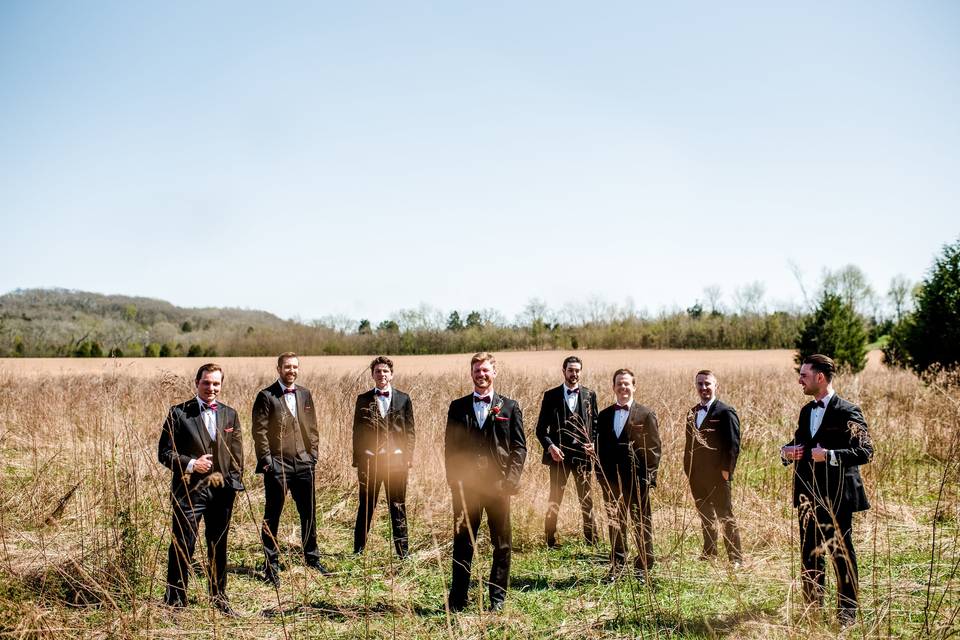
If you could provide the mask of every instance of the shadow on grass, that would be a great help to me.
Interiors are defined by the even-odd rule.
[[[401,607],[384,602],[376,602],[366,606],[362,604],[338,604],[325,600],[316,600],[308,603],[296,604],[285,608],[279,607],[273,607],[262,610],[260,615],[269,618],[284,616],[314,616],[337,622],[360,619],[371,614],[406,616],[412,614],[422,617],[430,617],[444,614],[444,607],[430,608],[419,605],[414,605],[407,607]]]
[[[768,622],[776,617],[777,611],[759,606],[723,615],[692,617],[683,617],[673,612],[654,612],[645,606],[637,610],[637,615],[628,615],[606,620],[602,625],[603,630],[616,631],[643,628],[660,632],[689,634],[698,637],[725,637],[733,633],[744,623],[755,622]]]

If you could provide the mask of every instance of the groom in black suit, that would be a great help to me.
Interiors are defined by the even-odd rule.
[[[495,357],[482,351],[471,358],[471,375],[474,385],[473,393],[453,401],[449,407],[445,436],[445,466],[447,482],[451,489],[454,515],[454,531],[451,585],[448,600],[449,609],[454,612],[466,608],[475,541],[483,511],[487,513],[493,559],[489,581],[489,609],[499,612],[503,607],[508,584],[511,555],[510,497],[516,494],[527,452],[521,410],[517,402],[494,392],[493,383],[497,374]]]
[[[726,552],[730,561],[737,567],[742,563],[742,554],[740,536],[732,505],[731,484],[740,449],[740,422],[736,410],[718,399],[719,383],[711,370],[701,370],[696,374],[695,383],[700,402],[687,412],[685,430],[684,471],[687,476],[701,522],[703,538],[702,559],[717,556],[717,535],[714,517],[721,523]]]
[[[569,356],[563,362],[564,383],[544,392],[536,428],[536,435],[543,448],[542,463],[549,466],[550,488],[548,507],[545,519],[545,536],[548,547],[555,547],[558,515],[568,477],[573,477],[581,508],[584,536],[588,544],[594,544],[596,540],[591,483],[592,464],[591,457],[594,453],[593,436],[596,430],[598,411],[596,393],[579,384],[583,362],[576,356]]]
[[[412,404],[409,395],[392,387],[393,361],[385,356],[378,356],[369,364],[375,387],[357,397],[353,425],[353,466],[357,468],[359,485],[359,502],[354,534],[354,553],[361,553],[365,546],[373,514],[381,488],[385,484],[395,548],[400,559],[408,557],[408,536],[405,501],[408,471],[412,464],[415,441],[415,426]]]
[[[817,609],[822,605],[825,581],[825,553],[832,557],[837,579],[838,603],[837,617],[842,627],[855,623],[858,604],[858,567],[852,537],[853,513],[870,509],[858,466],[869,463],[873,456],[873,447],[864,417],[859,407],[839,397],[833,390],[832,381],[836,368],[833,360],[825,355],[815,354],[805,358],[799,372],[799,382],[805,394],[815,399],[802,408],[794,438],[781,449],[781,457],[785,465],[792,464],[794,469],[793,502],[798,511],[801,551],[801,580],[807,605]]]
[[[265,577],[275,585],[279,584],[280,563],[277,534],[287,491],[291,493],[300,517],[302,550],[306,566],[326,574],[317,545],[314,481],[319,448],[319,438],[315,405],[309,390],[295,384],[299,371],[299,359],[295,353],[287,352],[280,355],[277,362],[278,381],[259,392],[254,402],[252,414],[252,432],[257,462],[256,473],[264,475],[265,504],[261,538],[265,554]]]
[[[172,471],[171,500],[173,509],[172,524],[172,541],[168,550],[167,583],[164,601],[169,607],[185,607],[190,562],[195,548],[200,518],[204,519],[207,550],[206,569],[212,601],[219,610],[228,615],[236,615],[230,606],[226,594],[226,572],[227,538],[236,492],[243,490],[242,477],[243,458],[241,429],[236,410],[218,401],[223,381],[223,371],[219,365],[209,363],[200,367],[196,375],[195,384],[197,392],[195,397],[170,409],[162,428],[158,445],[158,460]]]
[[[628,517],[632,524],[637,553],[634,563],[635,576],[642,581],[654,564],[652,521],[649,491],[656,486],[657,473],[661,456],[661,445],[656,414],[650,409],[634,401],[635,375],[630,369],[619,369],[613,375],[613,386],[616,402],[599,413],[596,437],[596,449],[598,457],[598,477],[605,499],[611,539],[611,564],[607,579],[614,580],[620,576],[624,568],[627,550]]]

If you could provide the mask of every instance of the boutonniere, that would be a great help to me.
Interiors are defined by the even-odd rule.
[[[503,421],[507,421],[509,418],[499,415],[501,411],[503,406],[503,402],[502,398],[498,398],[497,403],[491,408],[491,412],[493,415],[495,420]]]
[[[228,427],[230,428],[225,428],[224,431],[226,433],[231,433],[234,431],[234,427]]]

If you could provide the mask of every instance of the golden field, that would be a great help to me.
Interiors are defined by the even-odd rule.
[[[791,352],[593,351],[579,353],[585,364],[584,384],[597,390],[602,404],[611,401],[610,374],[622,365],[638,372],[638,400],[658,412],[664,451],[659,486],[654,492],[655,589],[632,581],[603,584],[606,547],[591,549],[578,542],[579,514],[571,485],[561,512],[562,549],[551,551],[542,543],[548,479],[533,432],[542,391],[559,383],[563,352],[499,353],[498,391],[518,400],[524,409],[529,449],[522,490],[513,502],[514,558],[507,612],[497,617],[477,611],[448,618],[442,605],[450,568],[450,499],[442,471],[442,435],[448,401],[469,391],[468,355],[396,357],[395,386],[412,394],[419,438],[408,494],[412,559],[400,564],[391,555],[385,504],[379,506],[368,552],[358,559],[350,554],[356,505],[356,476],[350,465],[350,428],[355,395],[370,386],[366,357],[303,357],[300,383],[312,389],[320,410],[322,463],[318,468],[319,534],[332,577],[304,571],[297,556],[298,524],[292,503],[285,509],[281,532],[290,564],[278,593],[252,576],[260,557],[258,534],[263,505],[262,480],[252,475],[252,448],[246,446],[246,492],[238,497],[231,533],[229,595],[241,619],[224,619],[205,603],[202,580],[191,581],[193,605],[175,614],[160,606],[169,532],[168,471],[155,460],[160,425],[168,406],[191,396],[194,370],[206,359],[0,360],[0,442],[4,463],[0,487],[0,633],[14,637],[564,637],[834,637],[830,605],[822,617],[802,615],[796,583],[798,569],[796,524],[789,503],[790,476],[776,456],[780,444],[791,437],[804,398],[796,382]],[[855,537],[860,561],[862,618],[849,637],[949,637],[960,625],[958,450],[960,409],[954,393],[881,365],[874,353],[864,373],[837,379],[838,393],[862,405],[875,442],[875,460],[862,469],[873,508],[855,519]],[[695,402],[692,375],[703,366],[717,371],[722,397],[738,409],[743,423],[743,447],[733,496],[749,563],[737,572],[724,562],[699,562],[699,525],[680,465],[685,410]],[[271,358],[220,359],[226,373],[222,400],[239,411],[249,445],[249,416],[256,391],[276,379]],[[485,576],[490,560],[482,540],[473,575]]]

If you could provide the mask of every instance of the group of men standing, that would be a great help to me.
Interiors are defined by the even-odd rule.
[[[547,546],[557,547],[557,519],[567,480],[572,477],[578,495],[586,543],[598,543],[591,488],[594,471],[604,496],[611,548],[608,580],[618,579],[626,569],[628,532],[635,539],[634,575],[643,580],[655,564],[650,493],[656,485],[662,450],[656,413],[635,400],[637,376],[626,367],[613,374],[614,403],[599,411],[596,392],[581,386],[582,360],[573,355],[562,361],[563,384],[544,392],[535,432],[551,479],[544,527]],[[824,554],[832,555],[838,581],[840,623],[848,624],[855,620],[858,590],[856,560],[851,535],[853,511],[869,508],[857,467],[872,459],[872,446],[860,408],[837,397],[830,384],[836,367],[825,355],[805,358],[798,382],[815,401],[802,408],[795,437],[780,450],[784,465],[794,465],[794,503],[799,513],[803,592],[810,606],[819,606],[824,592]],[[454,613],[467,607],[471,568],[479,525],[486,512],[493,554],[487,608],[497,612],[505,605],[511,558],[511,497],[517,493],[527,453],[522,411],[517,402],[494,391],[498,363],[492,353],[480,352],[470,359],[472,392],[449,403],[444,439],[445,473],[451,493],[454,523],[452,573],[447,605]],[[217,401],[224,375],[219,365],[206,364],[196,373],[197,396],[171,408],[160,433],[159,460],[172,470],[173,539],[169,547],[166,604],[184,607],[189,563],[195,547],[199,519],[205,519],[210,593],[215,607],[234,616],[225,594],[226,540],[236,492],[242,490],[243,459],[239,419],[233,409]],[[316,409],[309,390],[295,384],[300,369],[297,354],[283,353],[277,360],[278,381],[258,393],[253,409],[253,434],[258,472],[264,476],[265,503],[261,537],[265,556],[264,577],[278,587],[281,565],[277,544],[278,524],[288,490],[300,515],[304,564],[325,573],[317,546],[314,480],[319,448]],[[381,355],[369,365],[375,387],[357,397],[353,425],[353,466],[357,467],[359,494],[353,550],[363,552],[379,493],[385,488],[396,552],[402,560],[410,554],[405,495],[416,439],[411,397],[392,387],[393,361]],[[701,523],[704,559],[717,556],[717,520],[728,558],[736,568],[743,562],[741,539],[732,506],[731,485],[740,449],[740,422],[736,410],[718,399],[719,383],[711,370],[700,370],[694,379],[699,402],[686,412],[683,465]]]

